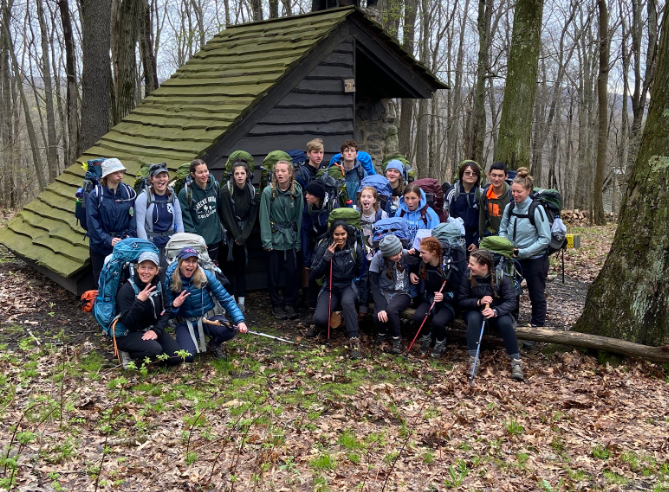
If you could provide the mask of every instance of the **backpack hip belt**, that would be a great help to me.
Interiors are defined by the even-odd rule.
[[[159,232],[151,232],[147,231],[146,233],[148,238],[159,237],[169,237],[173,235],[175,231],[170,230],[169,231]]]
[[[203,326],[203,318],[217,315],[216,314],[214,308],[201,316],[191,317],[184,317],[182,318],[186,323],[192,340],[196,348],[197,353],[202,353],[206,352],[206,344]],[[201,342],[199,346],[195,333],[194,325],[197,325],[199,341]]]

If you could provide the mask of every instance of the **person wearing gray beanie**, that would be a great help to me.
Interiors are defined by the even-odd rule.
[[[401,354],[400,315],[411,303],[409,274],[408,266],[415,264],[419,261],[413,249],[409,251],[403,248],[401,241],[394,234],[389,234],[380,241],[379,250],[372,259],[369,270],[371,287],[370,291],[374,301],[374,319],[378,332],[376,344],[380,346],[384,343],[389,331],[391,338],[391,354]]]

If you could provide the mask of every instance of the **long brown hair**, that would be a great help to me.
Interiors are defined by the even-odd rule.
[[[385,273],[388,279],[394,280],[393,273],[393,265],[399,274],[403,273],[405,269],[401,262],[401,258],[398,262],[391,261],[388,257],[384,257],[384,261]]]
[[[439,258],[438,269],[439,273],[443,276],[442,261],[443,253],[443,249],[438,239],[431,237],[426,237],[421,241],[420,246],[421,248],[425,247],[429,252]],[[427,280],[427,262],[423,261],[422,267],[420,272],[420,276],[423,280]]]
[[[360,192],[360,196],[358,197],[357,204],[361,212],[362,208],[361,198],[362,192],[367,191],[371,192],[375,200],[375,203],[373,207],[377,213],[380,208],[380,201],[377,189],[371,186],[364,186]]]
[[[480,265],[488,265],[488,272],[490,276],[490,283],[493,293],[493,297],[499,297],[496,293],[494,280],[495,276],[493,270],[494,267],[493,262],[493,254],[486,250],[477,249],[470,253],[470,258],[474,258]],[[478,285],[473,275],[470,270],[469,282],[472,287]]]
[[[183,290],[183,284],[181,279],[180,270],[182,264],[184,260],[179,258],[177,267],[174,271],[171,277],[170,285],[170,289],[172,292],[179,293]],[[198,269],[194,273],[192,277],[193,286],[198,289],[202,287],[206,282],[206,276],[203,270],[198,265]]]

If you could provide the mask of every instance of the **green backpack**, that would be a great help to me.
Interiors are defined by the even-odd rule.
[[[234,163],[240,160],[246,162],[248,166],[252,176],[249,176],[249,180],[253,180],[253,174],[255,169],[253,156],[249,153],[243,150],[237,150],[231,153],[226,163],[222,178],[220,182],[221,186],[225,185],[229,180],[232,176],[232,167]]]
[[[480,242],[479,249],[490,251],[493,255],[493,267],[496,284],[500,285],[504,276],[508,276],[511,281],[517,296],[522,295],[522,289],[521,285],[522,279],[522,268],[517,260],[513,259],[514,245],[510,240],[497,236],[489,236],[483,238]]]
[[[338,207],[347,207],[349,199],[346,187],[345,175],[343,168],[340,164],[334,164],[327,168],[323,168],[318,171],[316,175],[316,180],[320,182],[325,188],[326,192],[326,198],[323,204],[324,209],[332,210]]]
[[[282,160],[292,164],[292,159],[289,154],[281,150],[275,150],[268,153],[260,167],[261,173],[261,189],[263,189],[271,182],[274,169],[276,163]]]
[[[358,230],[361,228],[361,212],[357,209],[346,207],[340,207],[332,210],[328,217],[328,229],[337,220],[341,220],[345,221],[348,225]]]
[[[392,160],[397,160],[401,161],[404,166],[403,179],[405,185],[410,183],[415,180],[415,171],[411,167],[410,163],[404,155],[400,154],[395,154],[384,157],[382,162],[382,166],[384,177],[388,162]]]
[[[488,236],[481,239],[479,247],[481,249],[486,250],[494,254],[499,254],[504,256],[507,258],[512,258],[514,253],[514,245],[509,239],[498,236]]]
[[[186,195],[189,206],[192,205],[192,194],[190,190],[192,183],[192,177],[190,173],[190,163],[183,163],[177,170],[175,180],[169,184],[174,191],[176,197],[184,187],[186,190]],[[213,182],[217,195],[220,189],[219,183],[210,174],[210,178]]]

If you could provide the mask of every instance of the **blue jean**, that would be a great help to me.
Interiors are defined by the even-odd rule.
[[[237,332],[225,326],[217,326],[203,323],[203,329],[205,336],[209,337],[209,344],[212,346],[217,346],[235,337]],[[176,340],[179,346],[190,354],[185,360],[187,362],[193,362],[195,354],[197,354],[197,349],[190,334],[188,326],[186,322],[182,322],[176,326]],[[199,341],[199,335],[197,325],[197,320],[192,322],[196,339]],[[213,316],[211,320],[221,320],[226,319],[221,316]]]

